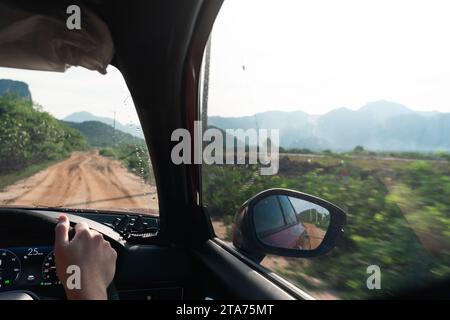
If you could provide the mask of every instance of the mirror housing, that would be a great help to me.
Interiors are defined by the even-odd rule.
[[[233,245],[248,257],[255,261],[260,262],[266,254],[290,257],[314,257],[322,255],[328,252],[335,246],[337,241],[344,231],[344,227],[346,223],[346,214],[342,209],[327,201],[311,195],[292,190],[276,188],[263,191],[245,202],[238,210],[235,216],[233,228]],[[255,222],[255,206],[261,204],[263,200],[266,200],[274,196],[278,197],[283,196],[297,199],[318,208],[321,208],[327,215],[328,228],[323,231],[323,239],[315,247],[311,247],[307,249],[300,246],[295,248],[289,248],[286,246],[277,246],[271,245],[266,241],[262,241],[261,235],[257,233]],[[298,218],[298,212],[296,212],[297,221],[294,225],[304,225]]]

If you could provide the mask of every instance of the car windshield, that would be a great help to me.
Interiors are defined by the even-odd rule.
[[[33,71],[8,68],[0,68],[0,207],[61,207],[75,209],[88,209],[158,214],[157,192],[145,140],[132,99],[120,72],[113,67],[108,67],[106,76],[81,68],[71,68],[64,73]]]

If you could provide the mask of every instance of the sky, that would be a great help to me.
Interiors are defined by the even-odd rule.
[[[386,100],[401,103],[415,110],[450,112],[450,0],[297,0],[226,0],[216,22],[212,36],[209,114],[227,116],[251,115],[257,112],[272,110],[302,110],[314,114],[321,114],[336,108],[345,107],[356,109],[371,101]]]
[[[70,68],[64,73],[36,71],[8,68],[0,68],[0,79],[10,79],[22,81],[28,83],[32,96],[34,102],[42,106],[44,110],[50,113],[60,120],[74,112],[83,111],[87,111],[95,115],[113,118],[116,111],[116,119],[124,124],[133,123],[139,123],[133,102],[125,82],[120,72],[114,66],[109,66],[105,75],[79,67],[74,67]]]
[[[322,114],[339,107],[358,108],[371,101],[387,100],[403,104],[415,110],[450,112],[450,0],[339,0],[226,0],[216,21],[212,37],[209,115],[242,116],[270,110],[302,110],[312,114]],[[107,76],[80,68],[71,68],[64,74],[0,68],[0,78],[20,80],[29,84],[34,100],[59,119],[73,112],[85,110],[100,116],[112,117],[114,112],[121,123],[137,122],[133,104],[121,73],[113,67],[109,67]]]

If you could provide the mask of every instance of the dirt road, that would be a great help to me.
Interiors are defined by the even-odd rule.
[[[317,227],[314,224],[310,223],[306,223],[304,222],[302,223],[306,230],[309,238],[309,242],[310,248],[308,249],[315,249],[319,247],[325,237],[326,231],[321,229]]]
[[[156,188],[146,183],[137,176],[131,173],[118,161],[100,156],[97,151],[73,153],[70,158],[46,169],[26,179],[20,181],[0,193],[0,204],[4,205],[27,206],[42,206],[80,208],[88,208],[133,211],[145,213],[155,213],[158,209]]]

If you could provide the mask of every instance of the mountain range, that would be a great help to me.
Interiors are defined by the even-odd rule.
[[[121,144],[129,144],[138,145],[143,144],[146,142],[142,139],[117,129],[116,130],[111,126],[107,124],[97,121],[85,121],[80,123],[64,121],[60,121],[65,124],[81,132],[81,133],[86,139],[90,146],[95,147],[100,147],[113,146]]]
[[[287,149],[296,148],[300,149],[305,148],[317,151],[327,150],[342,151],[352,150],[357,146],[363,146],[366,150],[381,151],[413,151],[426,152],[439,150],[450,151],[450,113],[415,111],[401,104],[382,100],[368,103],[357,110],[351,110],[345,107],[336,109],[322,115],[314,115],[301,111],[286,112],[280,111],[270,111],[244,117],[224,117],[212,116],[208,118],[208,126],[216,127],[223,130],[228,129],[249,129],[253,128],[268,129],[280,129],[280,146]],[[99,117],[87,111],[73,113],[62,120],[68,123],[90,137],[92,145],[103,144],[95,139],[96,131],[95,125],[99,125],[100,130],[105,141],[112,138],[114,119],[105,117]],[[6,79],[0,79],[0,96],[9,93],[15,93],[32,102],[31,93],[27,84],[23,82]],[[134,124],[124,125],[116,120],[115,125],[116,130],[127,134],[117,133],[116,139],[134,142],[134,137],[139,138],[140,143],[144,137],[141,128]],[[108,125],[108,127],[100,126],[99,122]],[[108,138],[103,133],[112,134]]]
[[[103,117],[97,116],[85,111],[77,112],[71,114],[63,119],[63,121],[75,123],[81,123],[91,121],[95,121],[100,122],[106,124],[110,126],[114,126],[114,118]],[[129,124],[125,125],[121,123],[116,120],[115,123],[115,127],[116,129],[134,136],[143,139],[144,137],[140,126],[133,124]]]
[[[382,100],[369,103],[357,110],[351,110],[347,108],[339,108],[322,115],[313,115],[300,111],[289,112],[271,111],[244,117],[223,117],[213,116],[208,118],[208,124],[222,129],[245,129],[255,128],[280,130],[280,146],[284,148],[305,148],[317,151],[323,150],[346,151],[351,150],[359,145],[369,150],[400,151],[415,151],[426,152],[440,150],[450,151],[450,113],[428,112],[420,112],[412,110],[403,105],[396,103]]]

